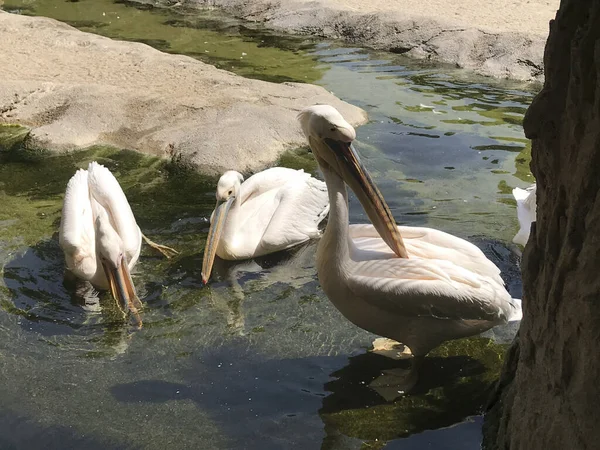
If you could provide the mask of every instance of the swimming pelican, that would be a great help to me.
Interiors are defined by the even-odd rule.
[[[216,253],[221,259],[230,260],[248,259],[287,249],[319,236],[318,224],[327,216],[329,205],[326,184],[301,170],[276,167],[255,174],[243,182],[243,176],[235,171],[226,171],[218,181],[216,193],[217,203],[211,217],[211,224],[205,247],[202,270],[202,277],[204,284],[209,280]]]
[[[136,263],[140,254],[142,237],[150,245],[156,248],[168,257],[176,250],[156,244],[145,237],[139,228],[129,204],[117,180],[107,168],[95,162],[91,162],[87,170],[79,169],[68,182],[63,205],[59,236],[59,243],[64,253],[67,267],[78,278],[88,281],[98,289],[109,290],[125,311],[131,310],[138,325],[142,326],[138,311],[141,305],[129,273]]]
[[[525,246],[529,238],[531,226],[532,223],[536,221],[536,184],[534,183],[526,189],[514,188],[512,193],[517,203],[517,215],[520,226],[520,229],[513,239],[513,242],[520,245]]]
[[[413,355],[410,371],[400,378],[405,391],[413,387],[417,380],[419,366],[428,352],[445,341],[478,334],[492,327],[521,317],[520,300],[512,299],[506,290],[498,268],[474,245],[464,240],[438,230],[419,227],[397,226],[385,201],[363,165],[352,144],[356,132],[332,106],[318,105],[303,110],[299,115],[299,120],[314,155],[323,172],[329,193],[330,209],[327,227],[318,247],[316,261],[319,281],[327,297],[347,319],[363,329],[405,344]],[[354,191],[373,225],[350,225],[346,184]]]

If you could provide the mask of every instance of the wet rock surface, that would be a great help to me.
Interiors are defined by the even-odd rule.
[[[11,62],[0,66],[0,123],[18,123],[32,128],[25,144],[30,148],[43,148],[56,151],[68,151],[100,144],[130,149],[187,163],[207,174],[215,174],[229,168],[244,172],[259,170],[272,163],[287,149],[306,144],[295,117],[302,108],[317,103],[332,103],[354,126],[365,122],[366,114],[360,109],[341,101],[321,87],[308,84],[290,83],[276,84],[237,76],[186,56],[165,54],[144,44],[118,41],[80,31],[51,19],[21,16],[0,11],[0,60]]]
[[[485,75],[522,80],[543,80],[543,51],[548,32],[548,23],[558,7],[558,1],[539,0],[523,2],[482,2],[471,0],[419,2],[415,1],[392,2],[381,0],[370,1],[358,0],[254,0],[133,0],[137,2],[162,6],[219,7],[240,18],[259,23],[269,28],[299,34],[309,34],[327,38],[341,39],[352,44],[369,46],[376,49],[405,54],[412,57],[447,63]]]

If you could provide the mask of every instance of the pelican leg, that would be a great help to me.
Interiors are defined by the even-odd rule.
[[[162,253],[166,258],[170,258],[175,256],[176,255],[180,253],[174,249],[170,247],[158,244],[154,242],[148,238],[142,233],[142,236],[145,242],[150,246]]]
[[[418,379],[419,371],[425,356],[413,356],[409,370],[397,368],[382,371],[380,376],[373,380],[368,386],[376,391],[380,395],[388,402],[393,401],[411,391],[417,383]]]

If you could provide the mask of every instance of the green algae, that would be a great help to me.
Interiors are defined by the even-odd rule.
[[[313,82],[320,79],[326,68],[319,66],[313,57],[306,52],[314,46],[310,39],[287,36],[282,36],[262,30],[249,28],[215,10],[209,10],[189,12],[182,10],[148,7],[140,4],[107,0],[81,0],[77,2],[50,0],[5,0],[3,10],[20,14],[50,17],[69,24],[83,31],[95,33],[111,38],[144,43],[164,52],[187,55],[245,77],[277,82]]]
[[[314,157],[308,148],[301,148],[285,151],[280,157],[276,165],[299,170],[302,169],[306,172],[315,175],[318,170],[318,165]]]
[[[29,130],[28,128],[15,124],[0,124],[0,156],[10,152],[18,151],[22,146],[27,137]]]
[[[514,172],[514,176],[524,181],[532,183],[534,182],[534,179],[530,169],[531,157],[531,141],[527,140],[526,144],[515,158],[515,163],[516,171]]]
[[[32,145],[29,139],[30,128],[15,124],[0,124],[0,163],[13,161],[20,162],[33,162],[38,161],[49,155],[49,152],[45,149]]]
[[[429,353],[421,371],[421,378],[413,394],[400,396],[392,401],[387,401],[367,386],[385,370],[397,367],[409,367],[403,362],[394,362],[378,355],[359,355],[351,359],[350,365],[331,375],[338,378],[325,386],[332,394],[324,400],[323,408],[319,412],[325,426],[345,435],[367,441],[368,446],[404,437],[429,429],[436,429],[456,423],[459,416],[465,418],[480,413],[487,399],[493,384],[499,375],[507,346],[493,343],[490,339],[475,337],[446,343]],[[361,372],[355,367],[353,378],[349,378],[353,364],[365,367]]]
[[[214,179],[189,171],[174,171],[167,161],[135,152],[108,147],[97,146],[86,150],[65,154],[53,155],[36,162],[15,162],[0,164],[0,221],[6,224],[0,230],[0,240],[15,244],[31,246],[57,231],[62,207],[62,201],[67,182],[77,169],[84,168],[93,160],[106,166],[120,182],[141,228],[151,230],[153,236],[158,235],[168,240],[169,230],[163,226],[175,217],[183,218],[195,214],[199,215],[213,203],[205,194],[214,189]],[[190,240],[200,237],[187,235]]]

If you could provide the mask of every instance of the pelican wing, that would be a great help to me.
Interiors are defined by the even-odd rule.
[[[308,176],[303,170],[297,170],[280,167],[274,167],[257,173],[248,178],[241,186],[241,200],[242,204],[273,190],[277,191],[288,182],[297,178]]]
[[[469,320],[506,321],[512,317],[516,307],[504,287],[488,277],[483,277],[447,260],[423,259],[414,257],[408,259],[398,258],[364,261],[356,263],[348,277],[348,286],[355,296],[368,299],[369,303],[393,314],[407,316],[429,316],[448,319]]]
[[[499,285],[504,286],[498,267],[490,261],[478,247],[465,240],[439,230],[423,227],[413,227],[399,226],[398,228],[404,240],[410,259],[416,258],[447,261],[476,275],[489,278]],[[376,229],[370,224],[363,225],[350,225],[349,234],[356,247],[356,254],[352,257],[356,260],[365,260],[394,258],[394,255],[386,244],[379,236]]]
[[[112,173],[105,167],[95,162],[91,162],[88,167],[89,177],[89,187],[91,195],[99,204],[105,208],[108,213],[114,228],[122,239],[130,268],[136,262],[140,252],[142,236],[130,206],[120,185]]]
[[[278,249],[285,249],[319,235],[318,225],[327,215],[329,208],[329,203],[327,189],[325,183],[312,177],[308,174],[301,173],[280,188],[269,206],[273,213],[263,235],[261,242],[262,247],[271,251]]]
[[[89,280],[95,275],[97,266],[95,247],[95,241],[94,220],[88,185],[88,174],[86,170],[80,169],[69,180],[65,194],[59,231],[59,243],[65,255],[66,265],[75,275],[82,279]]]
[[[525,190],[518,188],[513,189],[512,193],[517,203],[517,215],[520,227],[519,231],[513,239],[514,243],[525,246],[529,238],[530,231],[532,222],[536,222],[536,184],[533,184]]]

